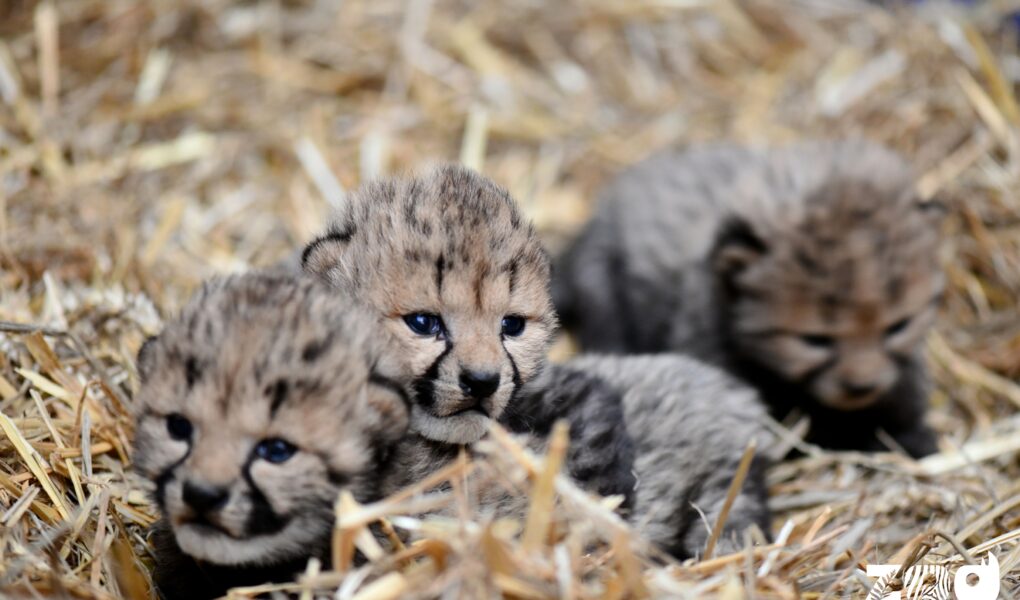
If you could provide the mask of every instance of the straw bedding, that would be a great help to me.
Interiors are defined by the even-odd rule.
[[[951,289],[927,348],[938,384],[932,417],[945,451],[918,463],[894,455],[833,454],[803,447],[806,457],[777,466],[770,474],[776,543],[680,564],[659,555],[611,514],[611,502],[588,498],[555,472],[563,448],[553,443],[547,457],[532,457],[496,431],[488,458],[439,473],[455,482],[447,496],[404,495],[366,508],[341,500],[335,565],[314,565],[293,585],[235,592],[240,598],[271,590],[311,597],[375,599],[415,596],[550,598],[832,598],[865,596],[869,583],[861,569],[870,562],[898,563],[931,548],[926,560],[957,566],[991,549],[999,558],[1004,598],[1020,591],[1020,577],[1010,574],[1020,562],[1020,389],[1014,381],[1020,368],[1020,198],[1020,108],[1013,92],[1020,68],[1006,2],[910,5],[889,10],[878,3],[765,0],[390,1],[64,0],[60,2],[0,2],[0,595],[6,597],[149,598],[146,528],[155,514],[130,466],[132,359],[142,341],[209,275],[273,263],[314,234],[344,192],[370,177],[460,159],[511,189],[555,251],[585,221],[595,191],[612,173],[660,148],[722,138],[778,142],[813,136],[862,135],[891,144],[917,161],[922,193],[950,207],[945,254]],[[459,520],[413,519],[422,506],[464,501],[456,483],[468,468],[494,469],[531,498],[531,513],[525,523],[480,521],[465,507]],[[418,531],[423,541],[384,552],[361,533],[380,518],[386,526]],[[355,546],[371,560],[359,567],[347,560]]]

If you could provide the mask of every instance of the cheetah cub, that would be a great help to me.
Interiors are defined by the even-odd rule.
[[[347,198],[346,204],[324,235],[311,242],[302,252],[302,269],[374,306],[383,318],[385,328],[396,336],[419,373],[412,418],[416,428],[429,438],[452,443],[473,443],[485,434],[488,418],[498,418],[518,388],[540,371],[556,321],[548,293],[549,264],[536,236],[507,193],[489,181],[461,168],[447,167],[423,178],[393,179],[369,183]]]
[[[488,419],[499,420],[512,431],[545,437],[556,419],[566,418],[571,426],[571,443],[566,465],[570,475],[591,491],[643,499],[631,512],[656,531],[653,540],[684,557],[701,551],[689,504],[697,504],[712,514],[733,473],[747,437],[736,447],[695,427],[675,398],[691,392],[692,414],[712,410],[723,388],[713,388],[704,369],[690,369],[664,359],[652,370],[636,360],[613,367],[613,359],[565,365],[547,365],[546,354],[556,321],[549,296],[549,262],[532,228],[507,193],[483,177],[458,167],[443,167],[422,178],[397,179],[369,184],[356,191],[325,234],[308,244],[301,259],[305,270],[341,290],[352,290],[375,308],[386,326],[400,342],[399,352],[413,364],[417,380],[412,399],[412,435],[448,444],[469,443],[483,437]],[[728,533],[752,521],[768,531],[764,486],[756,468],[739,506],[749,505],[747,520],[735,517]],[[635,492],[635,476],[653,489],[669,489],[674,506]],[[756,406],[752,392],[731,395],[732,403]],[[726,482],[701,477],[707,467],[712,467]],[[635,439],[642,438],[647,455],[635,456]],[[624,426],[626,411],[646,416]],[[618,369],[622,373],[609,379],[601,375]],[[689,371],[692,381],[677,377]]]
[[[922,356],[922,341],[934,319],[945,280],[937,259],[940,211],[915,197],[913,172],[902,157],[880,145],[856,140],[812,143],[769,149],[717,146],[655,156],[622,174],[605,190],[595,216],[558,265],[553,291],[560,313],[586,349],[613,352],[684,351],[722,366],[757,387],[776,415],[782,417],[795,408],[812,417],[808,440],[829,448],[877,450],[885,447],[876,433],[880,428],[915,458],[936,451],[935,435],[924,423],[929,384]]]
[[[484,437],[490,420],[505,420],[507,408],[522,396],[522,389],[542,372],[551,338],[557,323],[548,291],[550,264],[537,235],[508,193],[489,180],[463,168],[446,165],[422,177],[390,179],[367,184],[349,196],[325,233],[306,246],[301,259],[303,270],[375,308],[385,330],[395,339],[399,353],[414,371],[411,429],[422,438],[450,445],[445,452],[456,452],[456,444],[471,444]],[[614,426],[624,418],[618,401],[595,402],[582,406],[580,397],[562,399],[563,414],[576,413],[567,468],[586,487],[604,494],[629,494],[633,486],[631,440]],[[595,381],[588,392],[598,397],[617,397],[618,393]]]
[[[384,342],[373,326],[374,314],[360,310],[315,281],[267,272],[208,281],[161,334],[144,344],[137,361],[142,384],[136,398],[135,466],[153,485],[153,496],[163,518],[153,534],[157,561],[154,579],[165,599],[218,598],[228,587],[291,579],[311,555],[326,556],[334,518],[333,505],[342,488],[363,502],[378,498],[380,484],[391,474],[395,444],[405,436],[409,420],[407,392],[396,383],[408,377],[382,350]]]

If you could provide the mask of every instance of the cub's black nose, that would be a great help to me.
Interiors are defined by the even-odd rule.
[[[460,386],[464,393],[477,400],[482,400],[492,395],[499,386],[500,376],[499,372],[482,372],[466,370],[460,374]]]
[[[183,499],[185,503],[198,513],[203,514],[212,511],[221,507],[225,504],[229,494],[228,490],[224,488],[193,484],[190,482],[185,482],[183,489]]]

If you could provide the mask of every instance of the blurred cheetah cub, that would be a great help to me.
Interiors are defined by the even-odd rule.
[[[137,361],[142,382],[137,398],[136,468],[154,484],[154,497],[164,519],[153,535],[157,553],[156,583],[165,598],[209,598],[222,595],[228,587],[291,579],[311,555],[325,556],[334,518],[333,505],[341,488],[350,490],[361,502],[375,499],[380,482],[393,471],[393,447],[406,433],[409,416],[405,392],[395,382],[407,376],[381,352],[383,341],[373,326],[375,318],[313,281],[267,272],[208,281],[161,334],[144,345]]]
[[[728,514],[717,549],[724,554],[743,548],[743,532],[754,525],[768,538],[771,534],[765,475],[774,438],[765,426],[765,411],[756,391],[717,368],[679,354],[616,356],[581,355],[563,364],[552,365],[513,407],[513,418],[527,420],[535,433],[544,433],[554,419],[564,416],[560,406],[565,398],[583,407],[566,417],[591,433],[582,441],[593,443],[610,428],[625,430],[634,442],[633,468],[636,478],[629,519],[646,539],[679,558],[698,556],[705,550],[710,525],[718,520],[730,485],[748,443],[754,440],[758,447],[745,481]],[[604,405],[613,401],[622,403],[624,420],[606,420]],[[608,385],[621,396],[611,399],[590,393],[593,383]]]
[[[924,421],[929,385],[921,353],[922,341],[934,319],[944,283],[937,259],[939,211],[915,197],[912,171],[902,157],[887,149],[864,141],[815,142],[774,149],[717,146],[656,156],[623,173],[605,191],[596,215],[557,268],[554,295],[562,316],[586,349],[621,352],[685,351],[720,365],[756,386],[778,417],[796,408],[811,416],[810,441],[836,449],[883,449],[875,430],[882,429],[914,457],[936,451],[936,439]]]

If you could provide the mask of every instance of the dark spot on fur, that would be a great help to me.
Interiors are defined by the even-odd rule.
[[[822,276],[824,271],[819,263],[802,248],[800,248],[795,251],[794,256],[795,261],[809,274],[813,276]]]
[[[415,203],[409,199],[404,204],[404,218],[407,223],[414,223],[416,219],[415,218]]]
[[[902,298],[905,288],[904,280],[899,277],[892,277],[887,280],[885,288],[887,299],[891,302],[897,302]]]
[[[200,316],[200,312],[195,312],[189,317],[187,325],[187,330],[189,334],[193,336],[197,334],[198,322]]]
[[[310,342],[303,347],[301,358],[306,363],[310,363],[317,360],[328,350],[332,343],[333,334],[331,334],[322,339]]]
[[[201,371],[200,371],[197,359],[193,356],[189,356],[185,361],[185,366],[184,364],[187,389],[188,388],[190,390],[201,376]]]
[[[176,463],[162,472],[155,478],[155,488],[153,494],[155,503],[164,513],[166,510],[166,487],[174,478],[174,468],[180,463]]]
[[[511,295],[516,289],[519,266],[518,259],[514,258],[508,264],[505,269],[508,273],[509,277],[509,282],[508,284]]]
[[[266,396],[271,398],[270,414],[274,415],[282,404],[286,399],[290,387],[287,380],[283,379],[278,379],[273,383],[266,386],[264,393]]]
[[[376,467],[377,470],[385,471],[389,469],[389,464],[394,454],[392,444],[387,442],[382,439],[377,438],[372,440],[371,444],[372,458],[372,462]]]
[[[515,388],[510,392],[513,396],[521,386],[522,380],[519,370],[513,357],[510,352],[506,349],[504,344],[503,348],[511,365],[512,371],[512,380]]]
[[[155,488],[153,494],[156,505],[165,513],[166,508],[165,501],[165,491],[166,487],[175,477],[174,472],[177,467],[185,462],[190,456],[192,449],[192,445],[189,441],[187,450],[184,456],[161,471],[154,480]]]
[[[446,347],[424,373],[414,382],[415,400],[420,406],[427,408],[433,406],[435,402],[434,391],[434,382],[438,375],[440,363],[445,359],[452,349],[452,344],[447,340]]]
[[[483,299],[482,297],[484,284],[490,273],[488,266],[483,265],[478,268],[474,285],[474,289],[476,306],[481,309],[483,305]]]
[[[346,486],[351,482],[351,478],[348,474],[331,469],[327,470],[327,476],[331,484],[338,487],[342,487]]]
[[[599,449],[604,448],[616,442],[617,436],[616,432],[615,432],[610,429],[604,429],[593,436],[588,438],[589,443],[586,445],[594,449]]]
[[[873,218],[874,212],[871,207],[863,206],[859,206],[851,209],[851,215],[852,219],[859,223],[867,222]]]
[[[838,309],[842,300],[836,295],[831,293],[825,293],[819,301],[821,316],[826,321],[835,321],[837,316]]]
[[[438,294],[441,296],[446,266],[444,255],[440,253],[435,262],[435,283]]]
[[[274,534],[282,530],[289,521],[288,517],[276,513],[262,491],[254,481],[251,475],[251,463],[256,459],[253,452],[243,467],[243,477],[249,488],[247,494],[251,502],[251,511],[246,522],[245,533],[250,536]]]
[[[323,392],[325,388],[323,381],[319,379],[306,379],[297,379],[290,382],[291,389],[305,396],[319,394]]]
[[[420,192],[421,184],[420,180],[416,179],[411,179],[408,188],[406,197],[412,201],[416,199]]]

